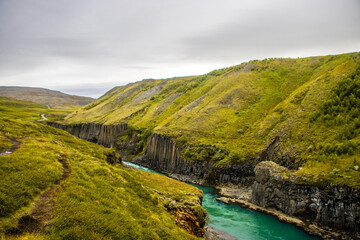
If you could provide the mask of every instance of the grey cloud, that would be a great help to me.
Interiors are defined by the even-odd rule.
[[[292,50],[312,49],[316,48],[321,49],[328,49],[329,53],[342,47],[345,48],[352,45],[354,50],[360,46],[360,28],[355,27],[356,23],[360,22],[360,2],[356,1],[346,1],[350,5],[342,5],[341,3],[333,1],[301,1],[303,5],[294,5],[292,1],[288,1],[269,9],[259,9],[254,13],[245,13],[236,20],[213,30],[205,35],[195,36],[183,40],[184,45],[187,50],[188,56],[194,56],[201,59],[232,59],[236,56],[245,56],[248,58],[260,56],[265,57],[269,57],[281,55]]]
[[[15,84],[32,85],[42,85],[47,81],[52,82],[50,86],[84,93],[78,85],[83,84],[87,78],[89,84],[102,85],[102,80],[116,84],[139,80],[147,74],[171,73],[175,65],[177,69],[176,73],[199,74],[199,69],[209,69],[205,66],[224,66],[255,58],[279,56],[297,57],[291,53],[304,51],[310,54],[327,53],[340,53],[346,51],[358,51],[360,47],[360,2],[356,0],[299,0],[295,1],[277,0],[225,0],[221,1],[199,0],[150,0],[103,0],[61,0],[33,0],[23,1],[1,0],[0,8],[0,85],[11,85],[12,80]],[[89,95],[94,93],[88,89]]]
[[[98,86],[94,87],[86,87],[82,86],[76,87],[73,86],[69,88],[67,87],[58,87],[59,92],[60,91],[71,95],[86,96],[92,97],[96,98],[102,95],[106,92],[111,88],[111,86],[99,87]]]

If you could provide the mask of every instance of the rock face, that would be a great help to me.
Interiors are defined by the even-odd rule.
[[[186,175],[191,177],[190,181],[199,181],[202,179],[208,179],[213,164],[208,162],[204,162],[198,161],[192,162],[184,160],[181,155],[179,150],[176,146],[175,142],[170,138],[162,135],[156,134],[152,134],[147,141],[147,148],[145,154],[139,158],[135,159],[135,162],[149,167],[149,168],[163,172],[173,174],[179,174]]]
[[[176,203],[174,204],[168,204],[168,206],[165,206],[167,210],[174,219],[176,224],[190,233],[194,235],[199,237],[203,237],[204,235],[204,229],[206,214],[204,211],[199,211],[197,207],[191,206],[177,206]],[[200,203],[196,206],[201,206],[201,201]]]
[[[346,231],[348,235],[355,239],[360,239],[360,190],[344,186],[334,187],[328,186],[324,187],[314,186],[310,186],[296,183],[294,179],[282,177],[282,173],[289,171],[285,168],[280,166],[273,162],[265,161],[258,164],[255,168],[255,181],[252,187],[252,197],[251,201],[255,204],[265,208],[271,208],[299,218],[308,223],[315,223],[319,225],[333,228],[342,231]]]
[[[157,134],[152,134],[147,141],[147,148],[145,154],[134,161],[140,164],[147,166],[152,169],[167,173],[183,180],[195,182],[215,184],[232,183],[236,184],[250,182],[254,176],[252,164],[248,163],[249,162],[218,167],[214,167],[214,162],[196,160],[198,161],[189,161],[183,158],[178,147],[177,147],[175,142],[169,137]],[[184,175],[182,176],[177,176],[176,174]]]
[[[51,122],[46,123],[53,127],[64,130],[82,139],[108,147],[115,147],[116,145],[118,136],[123,133],[127,128],[127,124],[109,125],[105,125],[92,123],[82,124],[64,125],[57,123]]]
[[[237,238],[230,235],[225,232],[214,228],[210,226],[206,226],[205,229],[205,240],[237,240]]]

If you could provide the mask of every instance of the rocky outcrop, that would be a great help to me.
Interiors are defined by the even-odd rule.
[[[299,165],[299,162],[295,161],[295,151],[289,146],[287,146],[289,142],[289,138],[285,136],[281,137],[280,136],[276,136],[263,152],[259,155],[259,160],[264,161],[271,161],[276,163],[289,169],[298,169]]]
[[[250,162],[215,167],[213,162],[209,161],[199,161],[201,160],[191,161],[187,160],[182,157],[180,150],[173,139],[169,137],[157,134],[152,134],[147,141],[147,148],[145,154],[141,157],[134,160],[137,164],[144,165],[155,170],[166,173],[178,179],[191,182],[215,184],[232,183],[236,184],[243,183],[241,184],[248,183],[253,181],[253,166]]]
[[[182,205],[184,206],[179,206],[173,201],[174,204],[169,204],[165,206],[167,210],[173,218],[178,226],[184,229],[195,236],[202,237],[204,236],[204,229],[206,213],[202,210],[201,206],[201,202],[196,206],[190,206]]]
[[[148,167],[157,171],[172,174],[174,174],[173,177],[178,178],[182,178],[182,176],[175,176],[178,174],[189,176],[189,178],[181,179],[196,182],[200,182],[204,179],[208,178],[213,164],[208,162],[194,161],[187,161],[182,158],[180,151],[177,147],[175,142],[170,138],[162,135],[156,134],[152,134],[147,141],[147,147],[144,155],[134,160],[135,162]]]
[[[225,232],[210,226],[206,226],[205,229],[205,240],[237,240],[237,238],[230,235]]]
[[[82,139],[108,147],[116,147],[118,137],[127,129],[127,124],[110,125],[106,125],[91,123],[81,124],[63,125],[58,123],[52,122],[48,122],[47,124],[53,127],[64,130]]]
[[[119,138],[118,139],[116,147],[117,149],[117,153],[122,157],[120,158],[124,161],[132,161],[132,159],[140,153],[142,152],[142,148],[143,147],[139,146],[139,141],[141,141],[141,137],[140,139],[138,132],[134,131],[127,131],[127,133],[123,135]]]
[[[254,162],[250,161],[230,164],[213,167],[211,170],[211,173],[207,181],[209,183],[212,185],[236,184],[240,184],[242,186],[247,186],[252,184],[254,180],[254,171],[253,173],[254,166]]]
[[[265,161],[258,164],[255,168],[255,181],[252,187],[252,195],[251,202],[264,208],[277,210],[300,219],[309,224],[316,224],[320,226],[333,228],[346,233],[338,237],[340,239],[360,239],[360,190],[344,186],[339,186],[335,187],[329,186],[322,187],[305,185],[297,183],[295,176],[285,177],[284,173],[288,171],[286,168],[280,166],[273,162]]]
[[[185,192],[181,191],[181,197],[179,197],[178,192],[174,195],[159,191],[149,187],[145,187],[157,193],[166,210],[172,217],[177,225],[181,228],[198,237],[204,237],[204,227],[206,223],[206,218],[207,214],[203,207],[201,206],[203,197],[202,193]],[[126,168],[130,165],[125,164]]]

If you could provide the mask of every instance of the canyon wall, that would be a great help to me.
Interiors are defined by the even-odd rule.
[[[254,172],[253,171],[254,166],[250,162],[221,166],[214,166],[214,162],[208,161],[202,161],[198,160],[194,161],[190,161],[183,158],[178,147],[176,145],[175,141],[169,137],[158,134],[152,134],[147,141],[147,146],[145,154],[135,160],[135,162],[161,172],[167,173],[182,180],[199,183],[220,184],[232,183],[237,184],[241,183],[243,184],[248,183],[253,181]]]
[[[253,173],[254,164],[248,162],[214,167],[214,162],[208,161],[190,161],[183,158],[178,147],[172,138],[158,134],[152,134],[148,139],[145,154],[132,160],[128,156],[128,154],[136,155],[140,151],[136,146],[138,140],[134,134],[129,135],[125,141],[118,141],[119,136],[123,136],[128,124],[106,125],[92,123],[65,125],[53,122],[48,122],[48,125],[64,130],[82,139],[102,145],[106,147],[117,147],[122,159],[126,161],[133,161],[138,164],[146,166],[150,168],[170,175],[181,180],[190,182],[214,184],[224,184],[228,183],[239,184],[244,184],[248,185],[252,183],[254,179],[254,171]]]
[[[287,169],[269,161],[264,161],[255,166],[255,181],[252,187],[252,202],[255,204],[265,208],[278,210],[289,215],[297,217],[310,224],[316,223],[316,225],[330,227],[341,231],[345,231],[355,239],[360,239],[360,190],[351,188],[346,186],[314,186],[299,184],[295,175],[288,177],[284,177]]]
[[[157,134],[153,134],[148,138],[147,145],[147,149],[144,155],[136,160],[139,164],[147,166],[152,169],[166,173],[179,179],[191,182],[205,183],[213,185],[230,183],[235,184],[248,185],[252,185],[252,189],[251,202],[264,208],[277,210],[289,215],[296,217],[302,220],[307,224],[311,225],[315,224],[331,232],[333,228],[338,232],[345,232],[344,234],[336,235],[331,235],[331,238],[348,239],[360,239],[360,190],[344,186],[316,186],[300,184],[295,175],[288,177],[283,177],[282,173],[289,171],[288,169],[270,161],[261,161],[269,158],[263,158],[266,154],[261,154],[263,155],[258,161],[234,164],[223,166],[214,166],[214,162],[204,161],[189,161],[183,158],[174,140],[168,137]]]
[[[127,128],[127,124],[110,125],[106,125],[91,123],[81,124],[63,125],[58,123],[52,122],[48,122],[47,124],[53,127],[64,130],[82,139],[108,147],[115,147],[117,143],[117,139]]]

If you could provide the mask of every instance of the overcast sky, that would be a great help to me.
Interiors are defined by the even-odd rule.
[[[214,69],[235,65],[245,61],[270,57],[297,57],[332,54],[360,51],[360,0],[196,0],[17,0],[0,0],[0,86],[28,86],[49,88],[72,94],[97,97],[113,87],[147,78],[164,78],[200,74],[206,73]]]

